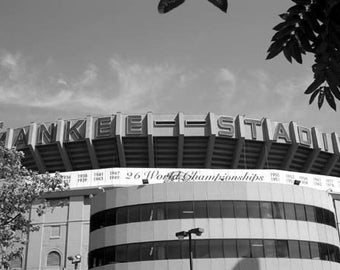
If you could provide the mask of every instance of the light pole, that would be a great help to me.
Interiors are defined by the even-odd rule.
[[[202,228],[195,228],[188,231],[182,231],[178,232],[175,234],[178,239],[181,240],[188,236],[189,238],[189,254],[190,266],[190,270],[193,270],[193,261],[192,244],[192,239],[191,235],[194,234],[198,236],[200,236],[204,231],[204,229]]]

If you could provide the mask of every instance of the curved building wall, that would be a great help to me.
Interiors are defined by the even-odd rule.
[[[279,243],[298,243],[302,252],[302,245],[307,245],[309,250],[315,246],[334,250],[333,257],[326,257],[321,254],[322,259],[314,254],[313,258],[295,258],[297,254],[288,254],[286,259],[277,254],[271,258],[261,255],[257,258],[242,258],[242,254],[238,254],[230,258],[221,258],[226,256],[216,256],[211,253],[202,255],[195,254],[198,258],[194,260],[194,269],[227,269],[234,270],[253,269],[339,269],[340,263],[331,261],[339,261],[339,239],[337,231],[333,224],[328,224],[306,220],[280,218],[235,218],[184,218],[131,222],[98,228],[92,228],[90,233],[89,260],[89,268],[107,269],[188,269],[189,263],[186,255],[179,255],[169,259],[165,256],[170,256],[169,246],[174,245],[183,248],[175,236],[176,232],[198,227],[204,228],[204,233],[199,237],[194,237],[194,248],[198,254],[202,245],[213,245],[231,240],[240,242],[257,243],[261,245],[266,241]],[[302,209],[313,206],[335,213],[332,200],[328,193],[298,186],[249,183],[201,182],[199,183],[178,183],[147,185],[109,190],[93,199],[91,210],[91,224],[96,214],[109,209],[116,209],[127,206],[177,202],[181,204],[188,202],[208,201],[259,202],[278,202],[303,206]],[[155,255],[147,259],[141,257],[143,247],[151,244],[151,254],[157,245],[165,245],[165,254],[155,259]],[[117,262],[121,252],[131,252],[134,247],[139,259],[125,260]],[[100,260],[103,255],[106,259]]]

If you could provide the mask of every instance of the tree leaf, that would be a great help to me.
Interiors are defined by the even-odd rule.
[[[301,44],[301,45],[305,51],[312,52],[313,50],[310,44],[308,39],[305,34],[301,29],[296,29],[296,33],[297,37],[299,40]]]
[[[299,5],[295,5],[289,8],[287,11],[288,12],[291,14],[299,14],[306,11],[305,5],[297,4]]]
[[[221,10],[226,13],[228,8],[228,1],[226,0],[207,0],[211,3],[217,7]]]
[[[319,77],[316,77],[312,84],[306,89],[304,93],[307,94],[309,94],[315,91],[325,80],[326,79],[322,76],[317,76]]]
[[[279,31],[276,32],[278,33],[275,33],[271,40],[274,41],[278,40],[282,38],[283,40],[283,38],[287,39],[289,38],[292,31],[295,31],[295,27],[294,25],[290,25],[288,26],[283,28]]]
[[[292,49],[291,47],[292,43],[290,40],[286,45],[285,47],[284,45],[283,51],[284,55],[289,62],[292,63]]]
[[[311,3],[311,1],[309,0],[291,0],[297,4],[299,4],[306,5]]]
[[[319,93],[318,100],[318,107],[320,110],[322,106],[324,101],[324,91],[320,91]]]
[[[303,19],[300,23],[301,27],[301,29],[305,34],[305,35],[308,39],[309,40],[313,42],[315,42],[317,38],[309,24],[304,20]]]
[[[301,50],[299,46],[297,41],[296,40],[291,42],[293,43],[290,46],[292,52],[292,56],[296,61],[297,62],[300,64],[302,64]]]
[[[158,12],[162,14],[164,14],[168,12],[177,7],[185,2],[185,0],[160,0],[158,7]]]
[[[326,72],[327,80],[327,82],[329,86],[331,91],[335,97],[339,100],[340,100],[340,96],[339,85],[337,82],[338,79],[335,77],[333,73],[329,70],[330,71]]]
[[[315,98],[318,94],[320,91],[321,90],[318,90],[314,91],[310,98],[309,103],[309,104],[313,104],[311,103],[313,102]]]
[[[326,99],[331,108],[336,111],[336,104],[332,93],[331,92],[329,87],[324,87],[324,91],[325,93]]]
[[[285,41],[286,43],[286,38],[282,38],[284,39],[280,39],[272,43],[268,50],[269,53],[266,58],[267,60],[272,58],[279,54],[283,49],[284,45]]]

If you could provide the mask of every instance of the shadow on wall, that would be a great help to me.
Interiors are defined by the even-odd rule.
[[[248,259],[243,259],[236,264],[232,269],[233,270],[261,270],[260,267],[259,260],[255,258],[251,259],[247,258]]]

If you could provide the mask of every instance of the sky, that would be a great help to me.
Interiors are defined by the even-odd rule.
[[[166,14],[157,14],[157,0],[0,0],[0,121],[4,121],[5,127],[18,127],[27,125],[32,122],[47,122],[62,118],[66,119],[113,114],[119,112],[130,114],[151,112],[164,113],[206,114],[212,112],[229,116],[244,115],[258,119],[265,117],[282,122],[294,121],[306,127],[315,127],[324,132],[340,132],[338,114],[325,105],[320,111],[316,104],[308,105],[309,98],[303,92],[313,79],[311,68],[313,56],[305,56],[303,65],[287,62],[282,55],[270,60],[264,60],[274,32],[273,27],[282,20],[277,15],[284,12],[294,3],[287,0],[229,0],[229,9],[226,15],[206,0],[188,0],[181,6]]]

